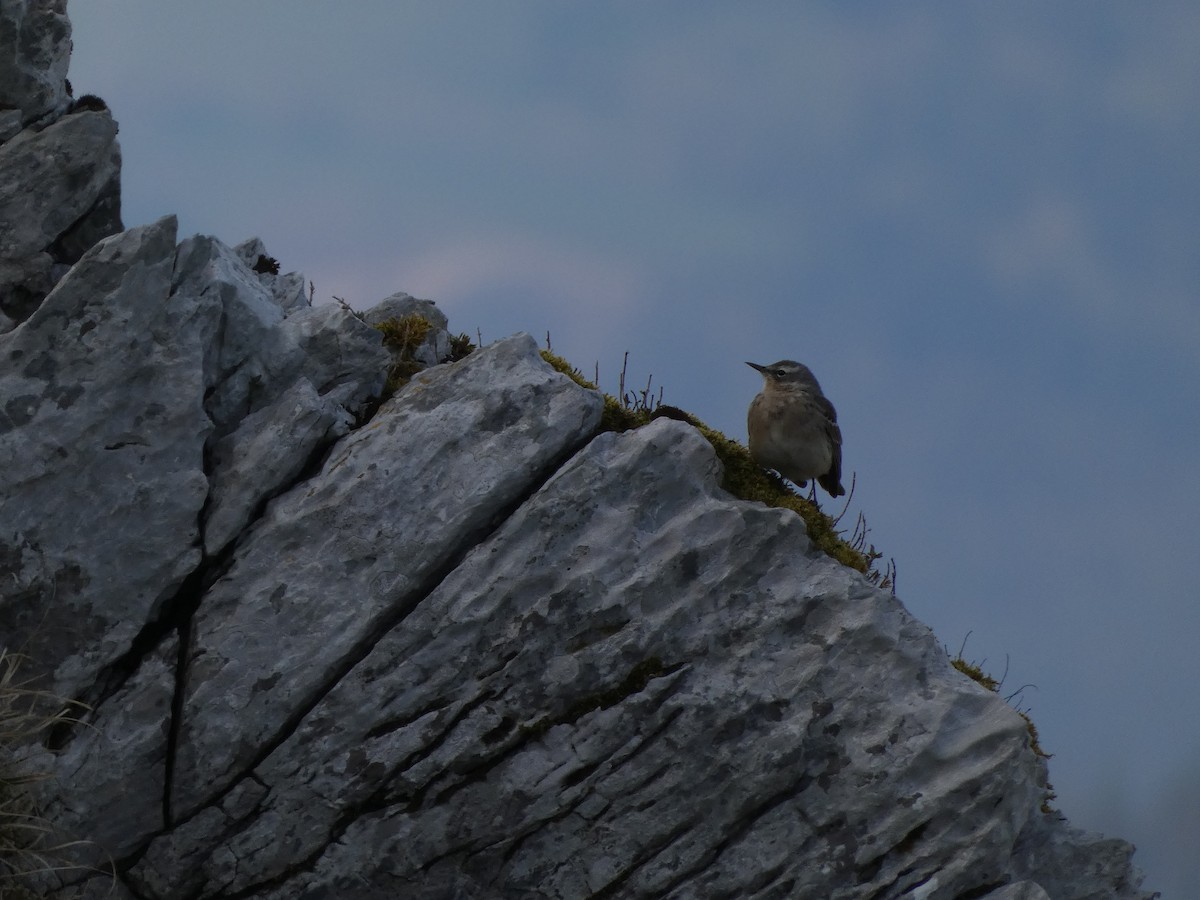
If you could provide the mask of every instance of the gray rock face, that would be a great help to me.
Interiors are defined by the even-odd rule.
[[[0,0],[0,333],[7,332],[33,312],[67,270],[95,243],[122,230],[120,215],[120,151],[116,139],[117,127],[107,109],[83,108],[72,115],[66,76],[72,41],[65,0]]]
[[[231,570],[206,593],[195,620],[173,800],[180,815],[189,815],[220,792],[285,732],[291,720],[324,693],[353,658],[360,657],[392,620],[405,616],[456,555],[546,474],[550,466],[594,431],[600,417],[599,399],[545,366],[528,337],[499,343],[456,366],[434,370],[380,409],[369,425],[335,445],[322,470],[305,487],[275,501],[237,555]],[[319,529],[326,550],[315,558],[302,549],[313,528]]]
[[[235,246],[234,251],[250,269],[254,270],[259,280],[271,293],[275,303],[282,309],[285,315],[311,305],[304,277],[300,273],[294,272],[280,274],[263,269],[273,261],[262,241],[256,236]]]
[[[49,671],[53,691],[72,697],[92,685],[100,671],[124,654],[143,625],[154,616],[200,559],[198,515],[207,493],[202,451],[212,425],[203,408],[205,352],[215,333],[220,311],[213,301],[167,302],[175,253],[175,220],[170,218],[102,242],[85,257],[26,322],[0,340],[0,496],[4,497],[4,521],[0,539],[0,633]]]
[[[986,895],[986,900],[1053,900],[1045,890],[1036,883],[1028,881],[1024,881],[1008,885]]]
[[[0,143],[2,143],[19,133],[22,127],[22,118],[20,109],[2,109],[0,112]]]
[[[116,140],[117,126],[107,111],[87,111],[65,116],[42,130],[27,129],[0,146],[0,308],[17,321],[24,319],[58,281],[54,263],[73,263],[99,239],[120,231],[119,186],[120,152]]]
[[[65,83],[71,47],[71,26],[66,14],[66,0],[0,0],[0,108],[19,109],[23,123],[30,123],[64,106],[67,98]]]
[[[257,507],[277,491],[297,479],[311,456],[349,431],[351,422],[345,408],[320,396],[309,380],[301,377],[273,403],[247,416],[234,432],[215,442],[212,453],[212,489],[205,515],[204,539],[207,554],[214,556],[237,536],[250,521]]]
[[[339,307],[330,305],[300,310],[286,318],[268,290],[235,252],[212,237],[197,236],[181,243],[172,290],[177,297],[218,297],[223,311],[218,338],[206,363],[212,372],[212,388],[204,404],[221,437],[237,428],[244,417],[273,403],[300,378],[306,378],[320,395],[356,414],[382,386],[382,372],[388,356],[381,346],[381,334]]]
[[[342,436],[307,478],[289,470],[277,445],[350,425],[320,399],[333,367],[316,356],[306,369],[277,362],[293,319],[313,325],[324,307],[284,319],[234,253],[212,241],[181,244],[172,298],[208,298],[211,341],[193,352],[204,374],[191,407],[223,421],[208,458],[227,472],[223,499],[214,489],[208,528],[226,503],[233,553],[198,581],[193,607],[140,651],[121,684],[99,698],[91,722],[46,753],[59,776],[45,803],[65,831],[98,841],[80,861],[118,860],[121,887],[142,898],[726,896],[917,897],[1142,897],[1126,844],[1080,834],[1041,810],[1046,775],[1017,713],[952,669],[938,641],[891,596],[814,550],[797,515],[733,499],[719,489],[719,465],[708,443],[686,424],[663,419],[635,432],[595,436],[601,399],[548,368],[524,335],[420,374],[360,427]],[[94,251],[34,317],[6,339],[27,340],[113,240]],[[245,513],[255,459],[281,491],[257,520]],[[284,387],[260,404],[245,373]],[[259,338],[233,336],[235,322]]]
[[[113,121],[101,110],[62,116],[69,30],[61,1],[0,0],[0,108],[0,224],[0,388],[0,642],[23,649],[45,688],[89,702],[83,725],[59,724],[44,742],[19,748],[23,767],[52,776],[30,788],[81,869],[45,874],[37,886],[47,896],[150,900],[372,898],[780,897],[1041,900],[1144,897],[1128,843],[1081,833],[1042,809],[1047,774],[1014,710],[954,670],[936,638],[893,597],[814,549],[798,516],[726,495],[712,448],[690,425],[664,419],[627,434],[597,434],[602,398],[549,368],[525,334],[499,342],[450,365],[447,321],[433,303],[397,293],[363,315],[306,302],[303,276],[270,272],[261,240],[230,248],[209,237],[176,241],[174,219],[119,233],[119,166]],[[434,325],[416,357],[430,367],[378,406],[389,356],[373,323],[417,312]]]

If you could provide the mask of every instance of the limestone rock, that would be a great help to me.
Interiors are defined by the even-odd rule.
[[[219,337],[206,364],[210,371],[210,391],[205,404],[220,437],[232,432],[246,416],[276,402],[300,377],[306,377],[321,396],[346,408],[352,415],[361,412],[370,398],[379,394],[388,357],[381,345],[381,334],[337,306],[307,307],[286,317],[268,289],[235,251],[212,237],[196,236],[180,244],[172,295],[182,297],[216,296],[223,311]]]
[[[100,705],[87,724],[92,741],[71,743],[61,751],[55,770],[58,784],[41,784],[44,795],[42,808],[64,837],[86,831],[91,841],[79,848],[77,861],[103,870],[111,857],[125,857],[163,829],[163,794],[166,781],[167,753],[179,642],[172,633],[144,659],[134,676]],[[72,786],[81,781],[88,784],[88,790],[63,790],[61,785]]]
[[[338,403],[353,416],[361,415],[382,390],[389,356],[382,344],[382,334],[336,303],[295,309],[283,322],[275,347],[281,372],[288,373],[284,380],[288,382],[302,376],[308,379],[323,398]]]
[[[273,281],[271,288],[274,299],[287,316],[298,310],[311,306],[310,298],[305,277],[299,272],[289,272],[272,277]]]
[[[282,379],[278,370],[283,367],[274,353],[278,325],[283,321],[283,314],[272,301],[268,290],[262,286],[233,250],[212,237],[198,235],[180,242],[172,285],[172,295],[193,302],[203,297],[217,303],[221,313],[218,338],[212,343],[205,361],[209,391],[205,404],[220,436],[232,431],[243,417],[275,400],[280,390],[292,381],[285,374]]]
[[[119,155],[115,154],[117,125],[107,112],[84,112],[62,118],[41,131],[27,129],[0,147],[0,253],[5,259],[17,259],[48,247],[90,208],[119,169]]]
[[[1052,814],[1035,820],[1023,835],[1016,849],[1014,870],[1017,875],[1037,884],[1052,898],[1098,897],[1130,897],[1147,896],[1136,889],[1141,881],[1141,872],[1130,862],[1135,848],[1127,842],[1072,828],[1060,814]]]
[[[20,109],[0,109],[0,143],[5,142],[20,132],[22,128],[21,113]]]
[[[954,671],[935,637],[894,598],[812,549],[798,516],[729,498],[717,487],[719,467],[708,444],[685,424],[661,420],[639,431],[595,438],[414,604],[411,598],[315,692],[280,687],[310,675],[295,648],[304,634],[339,635],[343,624],[306,613],[320,593],[285,591],[268,612],[248,576],[215,585],[211,598],[232,611],[236,592],[255,614],[276,648],[230,682],[229,656],[201,638],[188,675],[228,689],[189,697],[189,735],[203,734],[209,761],[220,744],[252,748],[230,766],[232,781],[211,770],[192,774],[193,795],[208,797],[153,843],[128,876],[145,897],[512,897],[960,897],[1012,884],[1011,898],[1040,896],[1038,883],[1014,884],[1030,865],[1028,836],[1062,838],[1058,821],[1038,810],[1045,789],[1043,764],[1031,753],[1023,720],[1000,699]],[[1071,887],[1054,897],[1143,897],[1132,884],[1117,882],[1085,840],[1061,876]],[[253,740],[271,694],[295,713],[268,743]],[[405,558],[426,556],[420,545],[384,540],[374,547],[405,546]],[[357,614],[377,592],[357,588]],[[243,565],[259,569],[265,558],[251,550]]]
[[[1142,897],[1126,844],[1080,834],[1041,810],[1046,774],[1015,711],[952,669],[939,642],[892,597],[812,548],[798,516],[727,496],[712,448],[690,425],[663,419],[636,431],[595,437],[601,401],[542,363],[532,338],[521,335],[423,373],[333,447],[318,472],[299,480],[272,452],[323,427],[318,385],[305,375],[241,418],[211,448],[216,470],[228,459],[227,503],[243,503],[255,465],[284,490],[241,535],[229,561],[193,583],[194,611],[145,631],[125,678],[98,698],[92,722],[56,750],[57,788],[46,799],[65,831],[98,841],[79,861],[118,858],[121,890],[147,900],[175,898],[622,896],[1020,897]],[[243,293],[244,265],[216,243],[180,247],[178,296],[208,297],[211,341],[191,354],[201,396],[251,367],[283,385],[282,371],[227,332],[233,322],[262,331],[267,348],[295,317],[262,323],[262,293]],[[6,341],[20,339],[58,309],[59,291]],[[102,244],[59,288],[64,294],[104,250],[126,236]],[[318,335],[317,308],[299,316]]]
[[[274,402],[244,418],[235,431],[216,443],[212,452],[212,489],[205,517],[204,538],[207,555],[214,556],[239,534],[251,519],[257,507],[296,479],[313,455],[350,430],[350,416],[342,406],[320,396],[307,378],[301,377]]]
[[[464,550],[539,482],[560,459],[594,431],[600,416],[600,398],[553,371],[540,358],[531,338],[521,337],[498,343],[456,365],[426,372],[380,409],[368,425],[336,443],[319,474],[272,503],[238,551],[229,572],[206,591],[195,618],[177,760],[173,807],[186,816],[221,792],[289,729],[289,722],[337,682],[343,668],[363,654],[391,622],[403,617]]]
[[[1053,900],[1043,888],[1034,882],[1028,881],[1021,881],[1001,888],[995,891],[990,892],[985,896],[985,900]]]
[[[93,684],[99,672],[127,652],[135,637],[200,560],[198,516],[207,492],[202,449],[212,426],[203,409],[203,357],[218,325],[219,309],[205,297],[167,301],[174,258],[175,219],[168,218],[106,240],[89,252],[28,320],[0,340],[0,496],[4,496],[4,528],[0,538],[0,629],[9,647],[23,647],[33,662],[51,670],[51,689],[70,697]]]
[[[252,237],[236,245],[232,249],[237,256],[247,267],[259,275],[270,274],[268,267],[272,262],[277,269],[278,265],[269,254],[263,241],[257,237]]]
[[[0,0],[0,108],[20,110],[23,124],[33,122],[65,106],[67,98],[66,77],[71,49],[71,26],[66,14],[66,0]]]
[[[270,255],[261,239],[253,237],[235,246],[234,251],[238,256],[257,276],[260,282],[268,288],[275,302],[287,315],[296,310],[310,306],[310,299],[306,290],[306,281],[301,273],[293,272],[278,274],[278,263]]]
[[[120,151],[116,140],[117,126],[107,111],[87,111],[63,117],[42,130],[27,129],[0,146],[0,309],[18,322],[28,316],[57,280],[52,269],[54,262],[73,264],[96,241],[121,230],[119,204]]]

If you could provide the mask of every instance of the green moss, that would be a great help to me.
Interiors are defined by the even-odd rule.
[[[405,316],[388,318],[373,326],[384,335],[384,345],[394,350],[411,355],[422,344],[432,327],[431,323],[417,312]]]
[[[382,333],[384,346],[392,351],[393,360],[388,370],[382,399],[390,398],[416,374],[425,366],[414,358],[415,351],[422,345],[433,325],[417,312],[404,316],[385,319],[373,326]]]
[[[635,410],[623,405],[615,398],[605,393],[601,422],[601,431],[621,432],[637,428],[649,423],[651,415],[643,410]]]
[[[476,346],[465,332],[458,335],[453,335],[449,338],[450,348],[450,361],[459,361],[475,351]]]
[[[951,660],[952,665],[959,671],[992,692],[998,692],[999,684],[997,680],[983,672],[980,666],[966,660],[961,655]]]
[[[561,373],[566,375],[579,385],[591,390],[597,390],[597,386],[583,376],[582,372],[573,366],[564,358],[548,349],[540,351],[542,358],[555,369]]]

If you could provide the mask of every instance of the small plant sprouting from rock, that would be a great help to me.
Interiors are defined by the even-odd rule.
[[[262,254],[260,254],[253,267],[253,271],[259,274],[268,274],[277,275],[280,270],[279,262],[273,257]]]
[[[425,364],[417,359],[415,354],[425,341],[434,326],[418,312],[402,316],[389,318],[377,323],[373,326],[382,333],[384,346],[392,350],[393,362],[389,368],[383,394],[385,400],[406,384],[418,372],[425,368]],[[449,356],[443,362],[457,362],[473,352],[477,348],[466,333],[449,337]]]
[[[415,353],[425,340],[432,326],[428,320],[416,313],[387,319],[373,325],[383,334],[383,344],[393,352],[393,361],[389,368],[384,389],[384,398],[390,397],[424,367],[422,363],[415,359]]]
[[[663,389],[661,385],[656,398],[652,390],[652,374],[648,376],[646,387],[639,391],[626,391],[626,377],[629,354],[627,350],[624,354],[620,375],[618,392],[621,404],[624,408],[636,414],[646,414],[652,418],[656,407],[662,407]]]
[[[969,631],[956,655],[950,660],[953,667],[991,692],[999,693],[1007,673],[1007,663],[1004,675],[999,680],[983,671],[982,664],[967,660],[963,655],[967,639],[971,636]],[[1040,744],[1038,731],[1027,711],[1014,704],[1014,708],[1024,720],[1029,737],[1031,749],[1038,758],[1049,759],[1053,755],[1046,752]],[[1056,796],[1052,786],[1048,781],[1045,786],[1046,792],[1042,802],[1042,812],[1047,813],[1054,812],[1049,804]],[[1010,703],[1029,685],[1025,685],[1003,698]]]
[[[383,334],[385,346],[402,352],[411,354],[422,344],[432,327],[429,321],[416,312],[402,317],[393,317],[377,323],[374,327]]]
[[[71,104],[69,112],[74,113],[88,111],[108,111],[109,108],[106,102],[98,96],[93,94],[85,94],[77,99]]]
[[[457,335],[451,335],[449,339],[450,349],[450,361],[459,361],[475,351],[476,345],[471,340],[468,334],[464,332]]]

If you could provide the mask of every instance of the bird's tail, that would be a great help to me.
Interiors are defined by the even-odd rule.
[[[845,489],[840,483],[840,477],[835,473],[832,472],[824,474],[817,479],[820,486],[834,498],[841,496],[845,494]]]

